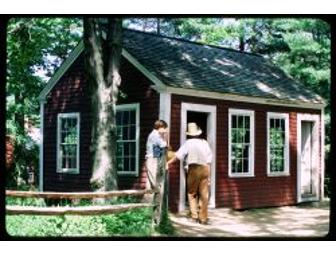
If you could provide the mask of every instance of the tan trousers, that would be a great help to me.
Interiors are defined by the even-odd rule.
[[[151,189],[155,188],[156,184],[158,164],[158,160],[157,158],[149,157],[146,161],[147,174],[146,189]]]
[[[202,222],[206,222],[208,217],[208,202],[209,192],[208,188],[209,168],[208,166],[193,164],[188,165],[187,186],[187,190],[191,216],[194,219],[198,219]],[[200,207],[198,214],[198,206]]]

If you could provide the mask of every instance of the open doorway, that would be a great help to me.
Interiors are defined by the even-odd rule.
[[[202,134],[199,136],[203,139],[207,140],[207,129],[208,129],[207,125],[208,125],[207,121],[210,113],[206,112],[187,111],[187,120],[186,124],[193,122],[197,124],[198,127],[202,130]],[[187,190],[188,188],[186,183],[185,188],[185,207],[187,208],[189,207],[188,200]],[[209,200],[211,196],[211,189],[209,186]],[[186,162],[183,162],[183,167],[186,168]],[[187,173],[185,170],[185,179],[187,179]],[[185,134],[185,139],[186,141],[187,137]]]
[[[199,112],[191,111],[187,111],[187,123],[191,123],[192,122],[196,123],[199,128],[203,131],[201,135],[202,138],[206,140],[207,140],[207,120],[209,113],[205,112]]]
[[[181,112],[181,140],[181,145],[185,142],[187,138],[186,136],[187,124],[191,122],[195,122],[203,131],[201,137],[208,141],[211,149],[213,153],[213,160],[211,166],[211,171],[210,175],[211,182],[209,192],[209,207],[215,207],[215,176],[216,154],[216,106],[211,105],[207,105],[186,103],[182,103]],[[180,194],[179,211],[185,210],[188,204],[187,196],[186,177],[185,164],[181,161],[180,168]]]

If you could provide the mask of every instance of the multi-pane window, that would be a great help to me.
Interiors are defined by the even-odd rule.
[[[230,109],[229,112],[229,176],[253,176],[254,152],[254,112],[252,111],[234,109]]]
[[[289,173],[289,143],[288,128],[289,130],[288,123],[288,114],[274,113],[268,113],[268,119],[267,117],[268,127],[268,175],[281,175]]]
[[[116,118],[117,130],[117,170],[119,174],[125,174],[138,175],[138,162],[139,130],[139,104],[128,104],[126,105],[118,105],[117,108]]]
[[[57,172],[74,173],[79,173],[79,132],[80,124],[79,113],[62,113],[58,115],[57,143]]]

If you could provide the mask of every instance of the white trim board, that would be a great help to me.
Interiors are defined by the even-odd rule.
[[[40,151],[39,152],[39,191],[41,191],[41,193],[44,189],[43,185],[44,179],[44,152],[43,148],[44,144],[44,109],[45,101],[40,101],[40,143],[39,147]]]
[[[317,103],[309,103],[294,101],[275,99],[270,99],[258,97],[248,96],[226,93],[212,92],[200,90],[192,89],[188,89],[172,87],[166,87],[166,91],[172,94],[190,96],[207,98],[211,99],[228,100],[228,101],[243,102],[259,104],[271,105],[289,107],[302,108],[313,109],[317,109],[322,110],[325,106],[325,104]]]
[[[171,94],[166,92],[161,92],[160,94],[160,98],[159,115],[159,119],[165,120],[168,125],[168,129],[170,128],[171,120]],[[168,136],[168,146],[170,143],[170,136]]]
[[[324,187],[325,169],[325,114],[324,116],[325,112],[323,108],[320,117],[321,115],[321,121],[320,125],[321,131],[321,179],[320,188],[321,192],[320,197],[323,201],[324,199]]]
[[[186,140],[185,137],[187,122],[186,124],[187,118],[187,111],[201,112],[208,113],[207,124],[208,130],[207,135],[207,139],[212,150],[213,157],[211,167],[211,186],[210,190],[211,194],[209,202],[209,208],[215,208],[216,184],[216,140],[217,134],[216,136],[217,120],[217,107],[214,105],[208,105],[188,103],[182,102],[181,105],[181,115],[180,138],[180,142],[181,146]],[[183,167],[183,163],[184,162],[180,161],[180,186],[179,195],[180,193],[179,200],[179,211],[185,210],[185,190],[186,184],[185,171]],[[213,132],[209,132],[212,128]]]
[[[306,201],[315,201],[319,199],[321,192],[321,185],[320,187],[321,182],[319,178],[321,178],[321,173],[319,167],[319,163],[316,159],[320,153],[319,152],[321,149],[319,141],[319,115],[315,114],[297,114],[297,201],[298,203]],[[302,121],[310,121],[314,123],[313,125],[312,136],[313,141],[312,164],[313,164],[312,168],[316,168],[317,174],[318,175],[314,178],[318,178],[318,180],[314,180],[315,184],[317,185],[316,190],[316,197],[307,198],[302,200],[301,193],[301,134],[301,129],[302,131],[301,125]]]

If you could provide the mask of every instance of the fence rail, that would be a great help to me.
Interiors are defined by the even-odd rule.
[[[133,204],[125,204],[105,206],[92,206],[70,207],[44,207],[22,206],[6,206],[6,213],[9,215],[16,215],[20,214],[29,215],[66,215],[64,214],[71,215],[94,215],[111,214],[115,214],[127,211],[133,209],[141,208],[152,207],[153,205],[149,203],[135,203]]]
[[[51,198],[58,199],[56,198],[63,199],[82,199],[105,198],[117,197],[132,196],[141,196],[146,194],[150,194],[158,192],[154,190],[150,190],[146,189],[147,190],[123,190],[103,192],[40,192],[26,191],[6,190],[6,196],[16,197],[35,198]]]
[[[168,202],[168,174],[165,167],[166,165],[166,160],[165,153],[163,153],[158,162],[158,170],[156,184],[157,189],[135,190],[124,190],[101,192],[42,192],[26,191],[6,190],[6,196],[14,197],[27,198],[61,199],[85,199],[106,198],[132,196],[142,196],[148,194],[153,194],[153,203],[132,203],[113,205],[96,206],[98,205],[71,207],[67,206],[57,207],[40,207],[28,206],[6,205],[6,213],[10,215],[24,214],[29,215],[63,215],[67,214],[80,215],[90,215],[115,214],[133,209],[151,207],[153,208],[153,220],[154,224],[159,224],[163,218],[163,211],[167,214]]]
[[[126,203],[128,204],[123,204],[99,206],[95,205],[89,206],[85,206],[71,207],[67,206],[57,207],[46,207],[26,206],[6,205],[6,213],[9,215],[25,214],[26,215],[63,215],[67,214],[78,215],[92,215],[111,214],[115,214],[138,208],[154,207],[154,204],[150,203]],[[159,192],[156,190],[123,190],[103,192],[42,192],[26,191],[6,190],[6,196],[25,198],[35,198],[58,199],[84,199],[107,198],[117,197],[134,196],[140,196]]]

